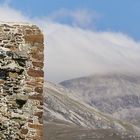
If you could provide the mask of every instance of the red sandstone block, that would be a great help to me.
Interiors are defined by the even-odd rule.
[[[43,106],[37,106],[38,109],[43,110]]]
[[[21,129],[21,134],[27,135],[26,134],[28,133],[28,129],[22,128]]]
[[[43,83],[38,82],[36,81],[37,82],[33,81],[29,81],[25,82],[31,87],[33,86],[33,87],[37,85],[40,86],[42,86]]]
[[[44,63],[42,62],[32,62],[33,66],[43,68]]]
[[[4,84],[6,82],[4,80],[0,80],[0,84]]]
[[[44,57],[44,54],[42,53],[36,53],[38,52],[32,54],[32,58],[37,59],[35,60],[43,61]]]
[[[35,87],[35,91],[39,93],[43,93],[43,87]]]
[[[43,111],[37,111],[39,112],[35,112],[34,115],[37,116],[39,117],[37,118],[42,118],[43,114]]]
[[[28,122],[33,123],[33,120],[31,119],[29,119]]]
[[[31,68],[29,68],[29,70],[27,72],[28,75],[34,77],[43,77],[44,75],[44,74],[43,70],[35,70]]]
[[[30,35],[34,32],[30,29],[27,29],[26,32],[26,34]]]
[[[38,35],[25,35],[24,38],[26,42],[28,42],[35,43],[35,42],[39,43],[43,43],[44,39],[44,38],[42,34]]]
[[[36,94],[29,96],[29,100],[30,99],[36,100],[43,101],[43,95],[41,94]]]
[[[41,131],[43,130],[43,125],[41,124],[34,124],[30,123],[29,122],[28,127],[35,129],[37,129]]]
[[[42,53],[44,50],[44,45],[42,44],[38,44],[38,45],[31,48],[31,53],[37,53],[35,52]]]

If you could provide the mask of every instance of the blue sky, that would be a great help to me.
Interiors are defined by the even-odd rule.
[[[122,32],[132,37],[136,40],[140,40],[140,27],[139,29],[140,21],[140,0],[7,0],[7,4],[9,2],[11,7],[12,7],[21,11],[26,15],[26,14],[31,16],[29,17],[46,17],[50,16],[60,10],[63,9],[71,11],[75,11],[78,9],[82,10],[82,9],[86,10],[91,14],[95,14],[96,12],[96,17],[98,14],[98,19],[97,17],[92,20],[88,27],[90,29],[95,29],[99,31],[105,31]],[[57,21],[63,23],[67,24],[71,24],[71,19],[64,17],[66,18],[57,19]],[[0,4],[4,2],[4,0],[0,0]]]

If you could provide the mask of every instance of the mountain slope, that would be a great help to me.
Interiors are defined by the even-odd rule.
[[[45,117],[46,129],[45,135],[48,140],[60,140],[58,139],[69,140],[79,140],[83,138],[83,140],[86,138],[87,140],[89,139],[93,139],[93,137],[99,138],[106,137],[109,139],[109,137],[117,137],[121,139],[122,136],[128,138],[128,136],[132,138],[133,138],[135,133],[139,133],[139,129],[129,123],[120,121],[102,113],[101,112],[86,104],[82,101],[80,101],[78,97],[72,95],[62,87],[47,82],[44,88],[45,97],[44,102],[45,106],[44,109],[46,114]],[[103,131],[102,135],[98,132]],[[135,139],[137,139],[136,136]],[[68,135],[67,139],[66,138]]]
[[[62,82],[61,84],[70,90],[74,91],[73,92],[69,92],[73,94],[77,93],[77,97],[78,96],[85,102],[92,106],[93,106],[106,113],[112,114],[115,118],[126,120],[131,122],[140,126],[139,117],[140,119],[140,75],[120,74],[108,74],[104,75],[97,75],[86,77],[79,78],[66,81]]]

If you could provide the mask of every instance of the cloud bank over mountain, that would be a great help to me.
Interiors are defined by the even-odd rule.
[[[53,78],[54,82],[56,77],[58,81],[59,80],[68,79],[70,78],[97,73],[114,72],[138,72],[140,69],[140,63],[139,65],[140,57],[140,43],[136,42],[131,38],[121,33],[105,32],[96,32],[79,29],[53,23],[48,23],[47,27],[48,33],[47,39],[48,43],[48,52],[47,50],[48,58],[47,62],[48,68],[48,77]]]
[[[44,18],[31,18],[19,11],[10,7],[10,6],[4,4],[0,6],[0,21],[18,21],[31,22],[37,24],[44,30],[45,38],[45,79],[52,81],[57,82],[72,78],[93,74],[97,73],[114,72],[130,72],[135,73],[140,71],[140,42],[137,42],[130,37],[123,33],[107,32],[92,31],[83,29],[76,27],[72,27],[58,23],[54,21],[51,22]]]

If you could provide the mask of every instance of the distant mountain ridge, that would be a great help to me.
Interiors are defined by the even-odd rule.
[[[44,98],[44,106],[45,116],[44,121],[46,125],[45,128],[45,135],[48,140],[86,140],[101,140],[111,140],[111,138],[114,138],[114,140],[137,140],[140,138],[135,135],[135,134],[139,134],[140,130],[140,129],[129,123],[121,121],[121,120],[114,119],[113,117],[106,115],[103,113],[85,103],[77,97],[73,95],[67,90],[64,87],[50,83],[51,82],[46,82],[44,88],[45,97]]]
[[[140,126],[140,78],[140,74],[107,74],[103,75],[96,75],[85,77],[78,78],[70,80],[69,80],[59,83],[71,91],[71,95],[76,93],[79,98],[90,105],[97,108],[98,109],[103,112],[111,114],[116,118],[125,120],[137,125],[138,126]]]

